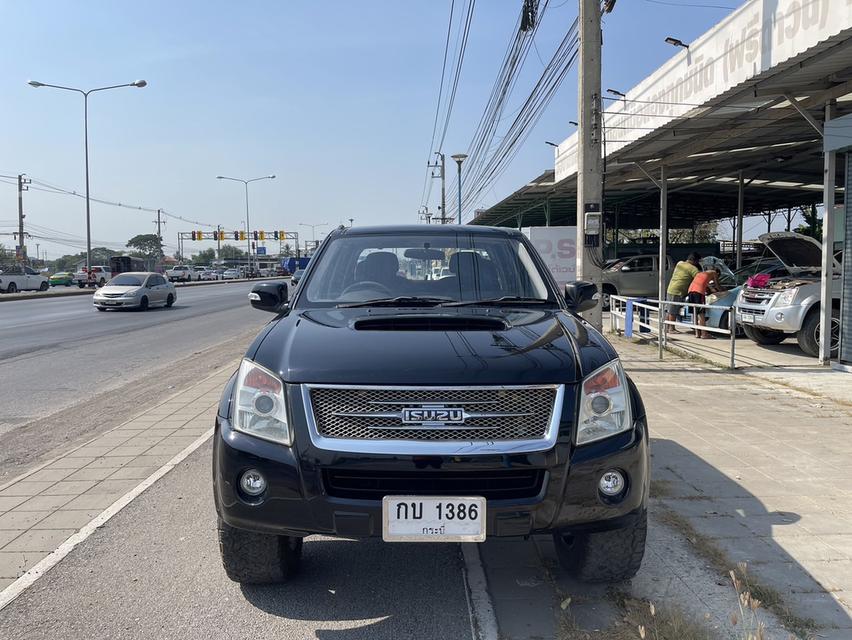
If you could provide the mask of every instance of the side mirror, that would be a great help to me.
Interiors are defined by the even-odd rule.
[[[624,272],[631,272],[632,270],[633,269],[629,266],[626,265],[621,267],[621,271]]]
[[[263,282],[254,286],[248,297],[253,308],[274,313],[279,313],[283,311],[288,301],[288,288],[285,282]]]
[[[582,281],[576,281],[565,284],[565,298],[568,304],[569,309],[578,313],[594,308],[599,302],[599,294],[596,285],[593,283]]]

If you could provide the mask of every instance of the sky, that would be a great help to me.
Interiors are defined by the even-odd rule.
[[[316,237],[353,217],[356,225],[418,222],[451,0],[345,1],[151,1],[139,3],[85,0],[66,2],[0,0],[0,176],[26,174],[36,181],[84,193],[83,100],[79,93],[27,86],[28,79],[84,89],[147,80],[147,88],[124,88],[92,94],[88,104],[91,196],[152,209],[161,208],[185,219],[234,230],[245,220],[244,190],[240,183],[216,180],[217,174],[246,178],[277,175],[250,185],[251,228],[297,230],[304,241],[313,231],[301,224],[330,225],[316,228]],[[673,35],[688,43],[730,13],[739,0],[620,0],[604,22],[603,86],[627,90],[678,52],[663,39]],[[476,4],[456,100],[444,146],[447,155],[467,150],[522,7],[522,0],[479,0]],[[553,165],[553,149],[543,141],[560,142],[572,133],[577,110],[576,73],[569,75],[513,162],[476,206],[490,206]],[[82,198],[36,190],[37,183],[23,195],[27,224],[39,225],[28,245],[32,257],[37,241],[49,259],[79,251],[85,237],[85,204]],[[509,114],[521,105],[546,62],[577,14],[577,0],[552,0],[536,38],[537,55],[529,56],[509,102]],[[92,244],[118,248],[134,235],[156,231],[152,212],[92,203]],[[0,234],[11,234],[17,227],[16,181],[0,177]],[[211,229],[168,217],[163,233],[168,252],[174,252],[178,232]],[[430,209],[437,209],[438,184],[432,185]],[[215,245],[207,242],[187,245],[188,253]],[[0,235],[0,244],[12,247],[12,236]]]

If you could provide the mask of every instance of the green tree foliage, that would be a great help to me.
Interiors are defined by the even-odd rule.
[[[157,234],[139,234],[130,239],[127,243],[126,246],[135,250],[134,253],[143,258],[151,262],[159,260],[163,257],[162,241]]]
[[[293,249],[289,243],[285,243],[281,249],[281,253],[282,257],[290,257],[294,255]]]
[[[818,215],[816,207],[802,207],[801,212],[804,222],[793,230],[803,235],[809,236],[814,238],[821,242],[823,233],[822,230],[822,220]]]
[[[216,253],[214,249],[210,248],[201,251],[192,257],[192,263],[199,265],[210,265],[216,258]]]
[[[244,258],[246,254],[244,251],[232,245],[226,244],[222,244],[219,254],[220,259],[224,260]]]

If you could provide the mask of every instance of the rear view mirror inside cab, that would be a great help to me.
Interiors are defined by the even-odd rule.
[[[405,250],[404,257],[417,260],[445,260],[445,255],[444,251],[438,249],[422,248],[410,248]]]

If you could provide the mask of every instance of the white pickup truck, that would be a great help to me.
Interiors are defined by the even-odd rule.
[[[15,293],[18,291],[31,290],[46,291],[49,287],[49,282],[47,278],[28,266],[13,265],[5,268],[0,268],[0,292],[11,293]]]
[[[200,280],[201,272],[197,270],[191,265],[178,265],[165,272],[167,279],[171,282],[190,282]]]
[[[86,286],[95,287],[103,287],[112,277],[112,272],[109,266],[100,265],[91,267],[91,273],[87,272],[85,267],[74,273],[73,279],[80,289]]]

